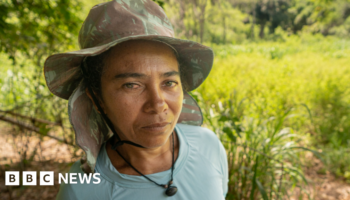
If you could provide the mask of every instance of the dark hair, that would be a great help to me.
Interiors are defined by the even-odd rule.
[[[81,66],[84,67],[85,71],[84,77],[83,82],[84,80],[84,85],[87,86],[89,85],[94,92],[99,96],[101,96],[101,78],[105,65],[105,61],[108,57],[111,50],[111,49],[108,50],[98,55],[94,56],[90,56],[85,59],[85,65]],[[183,81],[185,76],[185,70],[182,68],[177,55],[175,51],[173,52],[176,56],[178,63],[180,75],[181,82],[183,90],[183,91],[187,91],[187,84]]]
[[[85,59],[85,65],[81,66],[85,69],[84,79],[83,80],[85,86],[90,86],[93,91],[99,96],[101,96],[101,77],[104,69],[105,63],[106,58],[107,58],[110,51],[110,49],[98,55],[94,56],[90,56]]]

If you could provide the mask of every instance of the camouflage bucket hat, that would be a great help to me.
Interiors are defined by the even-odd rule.
[[[85,92],[86,87],[83,83],[83,77],[81,65],[85,57],[98,55],[123,42],[131,40],[147,40],[164,43],[171,47],[177,52],[180,69],[185,71],[182,81],[189,91],[193,90],[199,86],[205,79],[208,75],[212,67],[214,55],[212,49],[196,42],[174,38],[174,32],[172,26],[163,9],[151,0],[117,0],[96,5],[92,8],[83,24],[79,33],[79,40],[80,50],[71,52],[55,54],[48,57],[45,62],[44,67],[44,72],[47,85],[50,91],[57,96],[65,99],[69,99],[68,106],[68,112],[70,121],[75,131],[76,139],[76,144],[80,146],[86,153],[86,158],[82,164],[82,169],[86,172],[93,172],[101,145],[111,136],[111,132],[100,114],[95,109],[92,102],[88,97]],[[178,123],[190,124],[199,126],[202,124],[203,118],[201,111],[195,100],[185,91],[182,110]]]

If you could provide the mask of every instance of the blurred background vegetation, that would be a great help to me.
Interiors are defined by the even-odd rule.
[[[198,100],[205,116],[204,125],[217,133],[227,150],[230,169],[230,178],[228,199],[290,199],[296,198],[317,199],[317,195],[307,190],[308,181],[307,172],[310,168],[320,174],[330,173],[341,180],[350,183],[350,84],[350,0],[154,0],[164,8],[174,27],[177,37],[197,41],[212,47],[216,56],[212,72],[201,87],[191,93]],[[11,126],[10,132],[0,128],[0,135],[9,134],[28,137],[33,136],[39,138],[39,142],[49,137],[73,148],[75,157],[77,149],[74,145],[74,134],[68,120],[67,111],[67,102],[52,95],[47,89],[43,75],[43,64],[46,58],[53,53],[70,51],[78,49],[77,37],[81,25],[92,5],[106,1],[100,0],[0,0],[0,7],[0,120]],[[26,170],[36,158],[37,150],[30,153],[25,148],[18,152],[21,160],[17,164],[20,170]],[[0,163],[4,169],[12,169],[14,164],[5,163],[5,155],[1,155]],[[322,162],[322,167],[313,168],[314,160]],[[13,191],[4,188],[3,192],[11,193]],[[22,193],[16,193],[12,198],[18,197]]]

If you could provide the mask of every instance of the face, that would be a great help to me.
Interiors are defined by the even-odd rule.
[[[136,143],[148,148],[153,148],[161,146],[166,143],[176,124],[182,108],[183,93],[182,88],[177,60],[171,48],[164,44],[156,42],[146,41],[127,41],[113,48],[105,61],[105,67],[101,77],[101,107],[113,124],[115,129],[122,140],[128,140]]]

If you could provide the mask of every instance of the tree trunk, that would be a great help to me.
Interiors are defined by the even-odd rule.
[[[184,0],[179,0],[180,8],[180,17],[179,26],[180,30],[182,30],[180,34],[177,36],[179,37],[183,36],[184,34],[186,38],[189,39],[189,35],[187,30],[186,32],[186,28],[184,23],[184,19],[186,14],[185,15],[186,9],[186,8]]]
[[[255,14],[253,14],[251,28],[251,39],[254,39],[255,35],[254,29],[255,23]],[[255,11],[252,12],[255,13]]]
[[[264,30],[266,23],[265,19],[264,21],[261,22],[260,27],[259,37],[262,39],[264,38]]]
[[[226,44],[226,17],[224,14],[223,19],[223,43]]]
[[[197,21],[199,17],[199,40],[201,44],[203,41],[204,30],[205,20],[205,9],[207,4],[207,0],[204,0],[202,3],[201,0],[193,0],[193,10],[195,19],[194,20],[196,25],[196,21]],[[197,8],[199,8],[199,13],[197,12]]]
[[[200,43],[204,42],[203,41],[203,37],[204,29],[205,15],[204,17],[205,13],[205,8],[204,6],[204,10],[201,11],[200,27]]]
[[[255,7],[255,3],[253,1],[253,7],[252,5],[253,9],[252,11],[253,15],[252,17],[251,32],[251,39],[254,39],[255,38],[255,34],[254,30],[256,17]]]
[[[195,34],[196,36],[196,40],[198,43],[198,34],[199,32],[197,28],[197,24],[198,16],[196,4],[196,0],[194,0],[193,3],[192,7],[194,20],[194,25],[193,32],[192,36],[193,35]]]
[[[200,43],[204,42],[203,41],[204,28],[205,24],[205,9],[207,4],[207,0],[204,0],[204,3],[200,6],[201,14],[200,12],[201,17],[200,24]]]
[[[223,34],[222,39],[223,37],[222,41],[225,45],[226,41],[226,15],[223,9],[221,4],[223,3],[221,1],[217,1],[216,4],[219,6],[220,10],[221,14],[222,12],[222,22],[223,30]]]

